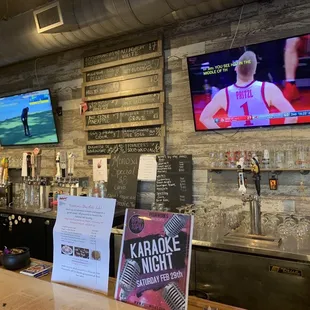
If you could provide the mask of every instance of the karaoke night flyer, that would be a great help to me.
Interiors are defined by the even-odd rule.
[[[185,214],[178,214],[145,210],[126,209],[125,226],[122,243],[115,294],[115,299],[148,309],[161,310],[187,310],[188,290],[190,270],[191,246],[193,227],[193,216]]]

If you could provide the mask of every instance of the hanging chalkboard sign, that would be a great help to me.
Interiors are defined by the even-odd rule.
[[[139,161],[140,155],[132,154],[114,154],[111,158],[110,163],[110,167],[108,176],[107,193],[107,198],[115,198],[117,201],[117,207],[128,208],[135,208],[136,204],[137,184],[137,178],[139,165]]]
[[[147,37],[147,42],[135,41],[130,41],[131,46],[121,44],[111,49],[98,50],[98,46],[92,52],[88,51],[84,58],[82,93],[82,98],[87,104],[87,110],[84,114],[84,127],[89,141],[86,147],[86,154],[89,158],[93,157],[108,156],[112,154],[162,154],[164,150],[164,123],[164,92],[163,73],[164,65],[162,41],[158,36]]]
[[[91,100],[120,97],[150,92],[160,91],[163,89],[162,72],[157,73],[143,76],[119,81],[111,82],[106,83],[102,81],[95,82],[91,85],[85,83],[85,95],[86,101]]]
[[[96,130],[92,130],[88,131],[88,141],[105,140],[125,139],[138,138],[156,137],[160,137],[164,135],[163,128],[160,126],[148,126],[150,127],[134,128],[116,129]]]
[[[159,138],[158,141],[148,142],[149,141],[143,142],[139,142],[104,144],[88,144],[86,147],[86,155],[91,156],[99,155],[103,155],[118,154],[118,153],[125,154],[158,154],[162,153],[162,150],[164,146],[161,138]]]
[[[193,197],[192,188],[192,155],[158,155],[157,158],[157,175],[155,189],[155,195],[156,203],[162,203],[166,207],[170,208],[171,211],[175,211],[177,207],[192,203],[192,195]]]
[[[120,128],[127,127],[135,127],[147,125],[160,124],[163,122],[163,111],[162,106],[157,106],[157,107],[132,111],[128,111],[111,113],[100,114],[88,115],[85,116],[85,130],[98,129]]]
[[[86,72],[84,76],[84,81],[87,82],[117,78],[121,76],[128,76],[141,73],[152,71],[160,69],[163,64],[162,58],[156,58],[154,59],[150,59],[123,65],[100,69],[92,71]]]
[[[146,94],[135,96],[126,97],[94,101],[88,101],[87,106],[88,104],[88,112],[104,111],[104,110],[120,108],[130,108],[136,106],[148,104],[153,104],[163,102],[164,98],[163,97],[163,93],[157,92],[156,93]]]
[[[162,51],[161,40],[154,40],[146,43],[140,44],[134,46],[122,48],[117,50],[107,52],[97,55],[89,56],[84,58],[84,72],[89,67],[99,66],[104,67],[105,65],[110,66],[116,65],[125,61],[127,63],[139,60],[156,57],[161,55]]]

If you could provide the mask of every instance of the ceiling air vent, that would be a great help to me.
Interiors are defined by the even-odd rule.
[[[38,33],[56,33],[70,31],[78,28],[77,26],[73,11],[72,2],[67,0],[59,0],[61,1],[56,1],[33,11],[36,26]]]

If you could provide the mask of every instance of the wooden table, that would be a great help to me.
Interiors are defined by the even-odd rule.
[[[52,283],[50,274],[39,279],[33,278],[19,273],[6,270],[0,267],[0,309],[2,304],[3,310],[85,310],[94,310],[98,309],[103,310],[137,310],[142,308],[140,308],[114,300],[115,279],[110,278],[109,285],[109,292],[107,296],[80,288],[60,284]],[[205,300],[190,296],[188,310],[242,310],[242,309]]]

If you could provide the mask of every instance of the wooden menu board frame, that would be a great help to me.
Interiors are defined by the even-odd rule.
[[[152,58],[159,57],[163,55],[163,48],[162,39],[158,36],[154,36],[143,42],[137,40],[132,42],[131,40],[129,47],[127,42],[122,44],[117,45],[116,47],[110,48],[101,49],[100,52],[96,51],[95,53],[91,52],[84,55],[84,59],[83,64],[84,68],[82,70],[83,74],[84,72],[93,71],[99,69],[111,67],[124,64],[135,62]],[[119,51],[123,49],[132,49],[139,46],[149,44],[153,42],[157,42],[157,50],[149,53],[137,56],[129,57],[122,59],[114,61],[106,62],[90,66],[85,66],[85,59],[92,57],[98,56]]]
[[[87,111],[83,116],[84,129],[87,133],[87,140],[89,137],[88,132],[110,130],[109,139],[102,139],[88,140],[84,154],[85,158],[111,157],[107,154],[93,155],[87,155],[88,151],[105,153],[109,147],[111,152],[130,153],[136,150],[134,144],[145,143],[136,147],[139,154],[163,154],[165,149],[164,103],[165,98],[164,89],[164,69],[163,46],[161,36],[147,38],[144,42],[142,40],[118,45],[114,47],[84,54],[84,61],[82,91],[82,98],[87,102],[92,102],[96,109],[95,111]],[[123,137],[118,133],[118,139],[113,134],[113,130],[118,131],[128,129],[150,128],[150,126],[161,126],[160,136],[140,137]],[[156,97],[156,103],[149,98],[144,102],[135,101],[131,106],[130,102],[136,96],[151,95],[158,92],[160,98]],[[157,150],[160,145],[159,153],[139,153],[142,149],[149,152],[153,147]],[[93,144],[94,148],[88,148]],[[100,100],[102,105],[100,110]],[[98,106],[95,105],[98,100]],[[100,146],[106,145],[106,148]],[[158,142],[159,144],[151,144]]]
[[[153,125],[151,126],[128,128],[107,129],[91,130],[87,131],[88,138],[88,142],[89,144],[94,143],[100,143],[104,141],[106,141],[109,143],[117,143],[117,141],[126,140],[131,141],[131,139],[146,138],[161,138],[165,136],[165,126],[157,125]],[[137,131],[135,130],[147,131],[149,130],[155,132],[155,134],[149,135],[143,133],[143,136],[139,136],[139,131],[137,137],[134,136],[134,131]],[[89,136],[93,134],[94,135],[98,134],[99,138],[90,139]],[[131,137],[125,138],[123,137],[126,136],[126,132],[127,131],[131,133],[127,133],[127,134],[132,136]],[[101,133],[99,132],[104,131]],[[109,137],[112,136],[112,138]]]
[[[83,82],[86,86],[89,85],[93,85],[92,83],[99,81],[112,82],[121,80],[122,75],[117,75],[113,77],[107,78],[109,77],[90,81],[87,80],[87,74],[94,73],[100,71],[100,70],[105,71],[110,71],[110,73],[117,71],[117,69],[121,70],[123,66],[129,65],[133,66],[135,65],[139,66],[142,62],[146,62],[146,61],[150,62],[157,61],[158,66],[151,68],[153,70],[147,70],[147,67],[144,71],[141,69],[137,72],[126,74],[127,79],[138,77],[145,74],[149,72],[154,74],[159,70],[161,70],[164,66],[164,60],[162,56],[158,57],[130,63],[125,63],[121,65],[117,66],[102,68],[95,70],[88,71],[83,73]]]
[[[154,71],[145,72],[142,76],[139,72],[139,74],[131,75],[130,78],[126,76],[116,78],[97,81],[85,83],[82,84],[82,97],[85,98],[85,101],[90,101],[103,99],[107,99],[121,97],[154,92],[161,91],[163,90],[163,70],[156,70]],[[144,78],[148,77],[157,81],[159,85],[140,87],[134,89],[124,90],[117,90],[117,89],[113,92],[103,93],[96,95],[86,95],[87,91],[87,87],[95,86],[99,85],[103,85],[107,86],[108,84],[112,86],[116,85],[118,82],[119,86],[123,81],[123,84],[127,82],[129,83],[133,83],[138,80]]]
[[[147,108],[148,105],[153,104],[159,104],[159,103],[163,104],[164,102],[164,91],[158,92],[142,94],[135,96],[118,97],[118,98],[98,100],[93,100],[88,102],[88,108],[90,108],[90,103],[98,106],[102,105],[105,106],[100,109],[101,108],[97,107],[96,106],[93,110],[89,110],[84,114],[89,115],[91,114],[89,113],[98,112],[103,113],[106,111],[108,112],[112,110],[116,111],[118,109],[123,109],[124,111],[129,110],[131,110],[138,106],[144,106]],[[143,103],[143,99],[141,103],[141,98],[145,96],[146,97],[150,97],[155,98],[153,97],[158,96],[158,100],[147,99]],[[114,107],[110,107],[113,103]],[[135,103],[131,101],[136,100]],[[126,99],[128,99],[127,103]],[[115,105],[117,106],[116,108]]]
[[[159,142],[160,146],[159,152],[157,153],[128,153],[131,154],[139,154],[160,155],[164,153],[165,145],[165,141],[164,137],[151,137],[149,138],[137,138],[123,139],[100,141],[91,141],[87,143],[87,146],[98,145],[112,145],[127,144],[146,143]],[[91,154],[91,155],[87,154],[87,151],[85,147],[84,156],[86,158],[90,158],[88,159],[95,158],[111,158],[111,154],[99,154],[95,155]]]
[[[163,105],[161,104],[151,104],[146,107],[144,106],[138,106],[133,108],[135,109],[121,109],[123,108],[113,109],[109,110],[109,112],[102,113],[98,112],[90,112],[89,114],[85,114],[84,119],[84,129],[85,131],[92,130],[109,129],[138,127],[145,126],[155,125],[159,125],[163,124],[164,120],[164,116]],[[86,119],[89,116],[106,115],[118,113],[122,113],[140,111],[145,111],[151,109],[155,109],[153,108],[158,108],[159,114],[159,118],[153,120],[135,121],[122,123],[121,121],[120,123],[104,124],[91,126],[87,126]]]

